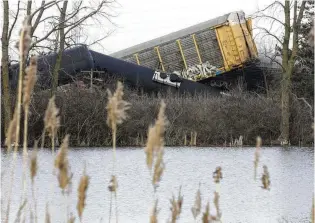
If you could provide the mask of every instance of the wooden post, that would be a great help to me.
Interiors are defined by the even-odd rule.
[[[90,76],[90,90],[92,94],[93,91],[93,69],[91,69]]]

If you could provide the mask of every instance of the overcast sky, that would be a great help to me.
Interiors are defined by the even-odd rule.
[[[247,16],[264,7],[270,4],[274,0],[192,0],[194,1],[182,0],[116,0],[117,2],[114,12],[117,16],[111,20],[117,25],[112,25],[105,21],[100,24],[89,23],[88,27],[85,26],[84,35],[89,35],[91,42],[103,36],[107,30],[115,30],[108,38],[103,40],[100,45],[95,45],[91,48],[102,53],[109,54],[132,46],[190,26],[225,14],[230,12],[243,10]],[[18,35],[18,31],[20,28],[20,23],[17,23],[17,27],[12,38],[14,42]],[[9,5],[11,9],[15,9],[18,0],[10,0]],[[36,7],[40,6],[41,0],[35,0],[33,5]],[[85,0],[85,4],[89,4],[91,1],[95,2],[100,0]],[[0,20],[2,23],[2,8],[0,11]],[[46,12],[46,15],[54,13],[52,12]],[[69,0],[70,6],[72,1]],[[28,2],[25,0],[21,2]],[[20,14],[25,14],[25,10],[24,12]],[[54,12],[59,14],[58,11]]]
[[[115,11],[119,14],[116,18],[112,19],[118,26],[113,34],[105,40],[102,41],[103,49],[99,46],[94,46],[95,49],[104,53],[112,53],[126,48],[161,36],[187,27],[222,15],[234,11],[243,10],[246,15],[252,14],[259,8],[266,6],[272,2],[272,0],[195,0],[191,1],[175,0],[117,0],[120,5]],[[100,28],[96,27],[90,27],[92,35],[98,36]]]

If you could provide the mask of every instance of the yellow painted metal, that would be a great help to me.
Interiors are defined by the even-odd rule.
[[[140,65],[140,63],[139,59],[138,54],[134,54],[134,55],[136,59],[137,64]]]
[[[252,28],[248,28],[248,27],[245,22],[244,24],[241,24],[241,26],[243,30],[244,34],[243,35],[245,38],[247,42],[247,45],[249,49],[251,56],[251,58],[256,58],[258,57],[258,53],[251,31],[252,33]],[[251,30],[248,30],[249,29]]]
[[[159,46],[155,47],[154,48],[157,53],[159,59],[160,65],[161,63],[162,71],[166,72],[165,71],[162,59],[160,54],[159,47]]]
[[[239,53],[237,49],[232,31],[230,26],[222,26],[216,29],[216,33],[219,44],[222,54],[224,61],[224,66],[226,71],[228,71],[237,66],[241,64]]]
[[[177,43],[182,57],[182,59],[184,63],[185,69],[189,68],[187,66],[187,65],[184,53],[182,49],[181,42],[180,44],[180,39],[176,40]]]
[[[244,31],[241,26],[240,24],[236,24],[236,25],[229,26],[231,27],[231,31],[234,39],[233,41],[236,46],[238,52],[239,54],[241,64],[242,63],[246,62],[250,57],[248,49],[245,38],[244,37]],[[247,33],[249,36],[248,30]]]
[[[247,26],[248,30],[252,37],[253,34],[252,31],[253,31],[252,28],[252,18],[248,18],[246,21]]]
[[[228,69],[228,65],[225,55],[221,41],[218,31],[218,29],[215,29],[216,36],[219,46],[223,59],[224,63],[224,67],[227,71]]]
[[[202,61],[198,46],[195,36],[195,34],[192,35],[192,36],[195,47],[199,60],[200,64],[202,64]]]
[[[255,48],[253,39],[247,28],[246,22],[242,24],[239,24],[231,26],[232,31],[234,36],[235,42],[239,52],[241,59],[242,62],[244,62],[257,57],[257,53],[256,48]]]
[[[215,28],[217,38],[220,48],[224,61],[224,66],[226,71],[230,70],[237,67],[241,67],[244,63],[252,59],[257,58],[258,54],[256,46],[251,33],[250,33],[252,28],[251,19],[250,19],[245,23],[229,25],[225,25]]]

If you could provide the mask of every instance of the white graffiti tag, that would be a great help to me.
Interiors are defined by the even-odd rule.
[[[211,65],[209,61],[205,62],[206,63],[191,66],[186,69],[188,70],[178,71],[177,71],[172,72],[187,79],[192,80],[199,80],[214,76],[219,72],[221,72],[218,68],[212,65]]]

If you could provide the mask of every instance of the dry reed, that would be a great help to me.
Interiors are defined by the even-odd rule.
[[[54,153],[55,141],[55,137],[57,134],[58,128],[60,127],[60,123],[59,110],[56,106],[55,101],[55,96],[52,96],[49,101],[48,104],[47,108],[45,112],[44,123],[44,129],[42,141],[42,148],[44,144],[45,132],[48,132],[48,134],[51,139],[52,148],[52,152]]]
[[[157,219],[158,213],[159,211],[157,207],[158,203],[158,201],[157,199],[154,203],[154,205],[151,212],[150,219],[150,223],[158,223],[158,217]]]
[[[220,196],[218,192],[214,192],[214,203],[216,210],[216,220],[220,220],[222,215],[221,210],[220,212],[219,201]]]
[[[122,83],[118,81],[116,90],[113,95],[110,90],[107,90],[108,94],[108,100],[106,108],[107,110],[107,125],[111,128],[112,132],[113,142],[113,152],[114,162],[115,164],[116,156],[116,139],[117,125],[121,124],[128,117],[126,111],[130,108],[130,104],[122,99],[124,94],[123,91],[123,87]]]
[[[106,108],[107,110],[107,125],[111,128],[112,132],[113,150],[113,174],[110,183],[109,189],[111,193],[114,192],[115,196],[116,219],[116,222],[118,222],[117,196],[117,179],[115,167],[116,163],[116,143],[117,125],[121,124],[128,117],[126,111],[130,108],[130,104],[127,102],[123,100],[123,95],[124,95],[122,83],[118,81],[116,90],[113,95],[110,90],[107,90],[108,94],[108,100]],[[110,211],[109,220],[111,220],[112,193],[111,195],[110,204]]]
[[[32,194],[34,205],[35,218],[35,222],[37,222],[37,207],[35,194],[35,190],[34,179],[37,173],[38,167],[37,163],[37,159],[38,141],[35,141],[34,146],[34,148],[31,156],[30,165],[30,174],[32,185]]]
[[[38,167],[37,164],[37,153],[38,141],[36,141],[35,140],[34,147],[31,157],[30,163],[31,163],[30,167],[31,179],[32,183],[34,183],[34,177],[36,176]]]
[[[263,168],[263,174],[261,178],[262,184],[263,184],[262,188],[265,189],[270,190],[270,177],[268,169],[266,165],[264,165]]]
[[[17,108],[16,110],[15,108],[13,117],[9,124],[8,131],[7,129],[5,144],[7,147],[7,152],[10,153],[11,151],[12,142],[13,144],[18,143],[14,140],[16,140],[16,136],[17,120]]]
[[[30,30],[31,32],[30,17],[26,17],[23,22],[22,29],[21,27],[19,41],[17,45],[19,50],[19,54],[20,60],[19,66],[18,93],[13,121],[11,121],[12,125],[10,130],[7,134],[7,138],[10,138],[7,143],[12,142],[12,135],[16,136],[15,137],[14,146],[13,160],[11,172],[11,176],[10,189],[8,197],[8,201],[6,215],[6,222],[9,222],[9,217],[11,201],[12,188],[14,176],[14,172],[16,164],[16,160],[17,152],[19,144],[20,132],[20,126],[22,98],[22,85],[24,69],[25,66],[24,63],[30,47],[31,41]],[[15,134],[12,133],[15,129]],[[10,148],[7,150],[9,151],[12,149]],[[12,145],[10,143],[9,147]]]
[[[201,199],[200,185],[199,183],[199,187],[196,193],[194,205],[191,209],[193,215],[195,220],[196,220],[196,219],[200,213],[201,209],[202,202]]]
[[[219,182],[220,184],[220,181],[223,177],[222,173],[222,169],[219,165],[217,168],[216,166],[216,169],[213,173],[214,182],[218,184]]]
[[[165,128],[167,124],[167,120],[165,115],[165,111],[166,105],[163,100],[161,102],[159,111],[157,119],[154,125],[149,127],[147,141],[145,149],[147,165],[151,173],[152,166],[154,162],[154,158],[156,158],[156,160],[154,166],[154,170],[153,174],[152,183],[155,191],[157,187],[163,173],[165,167],[163,159],[164,151],[164,136]]]
[[[211,218],[210,211],[210,205],[208,200],[205,210],[205,211],[202,216],[202,223],[209,223]]]
[[[46,203],[45,219],[45,223],[51,223],[51,219],[49,210],[48,203]]]
[[[21,221],[20,219],[21,219],[23,209],[24,209],[27,203],[27,200],[24,200],[20,206],[16,215],[16,218],[14,222],[17,223]]]
[[[86,171],[84,167],[83,177],[82,175],[81,177],[78,189],[78,199],[77,208],[78,214],[82,222],[82,216],[84,208],[85,208],[86,192],[88,188],[89,182],[89,178],[86,174]]]
[[[28,155],[27,150],[27,146],[28,138],[27,140],[28,132],[28,124],[29,108],[31,96],[32,93],[35,85],[36,80],[37,66],[37,58],[33,56],[33,57],[30,58],[30,64],[25,70],[25,75],[23,85],[23,96],[24,116],[24,129],[23,150],[23,197],[26,192],[27,188],[26,179],[26,175],[27,157]]]
[[[68,223],[74,223],[75,222],[75,218],[72,214],[72,212],[69,219],[68,218]]]
[[[70,182],[69,165],[67,155],[68,155],[69,141],[69,135],[66,135],[63,140],[62,145],[61,143],[60,149],[56,157],[55,162],[55,166],[59,171],[58,177],[59,187],[62,189],[63,193]]]
[[[256,146],[255,153],[254,168],[254,178],[256,181],[257,172],[258,162],[259,164],[260,153],[262,142],[262,140],[260,136],[259,135],[256,139]]]
[[[178,218],[179,218],[182,208],[183,200],[183,196],[181,194],[181,187],[180,187],[177,199],[176,201],[174,194],[172,197],[172,199],[170,199],[171,207],[170,209],[172,214],[171,219],[171,223],[175,223]]]

